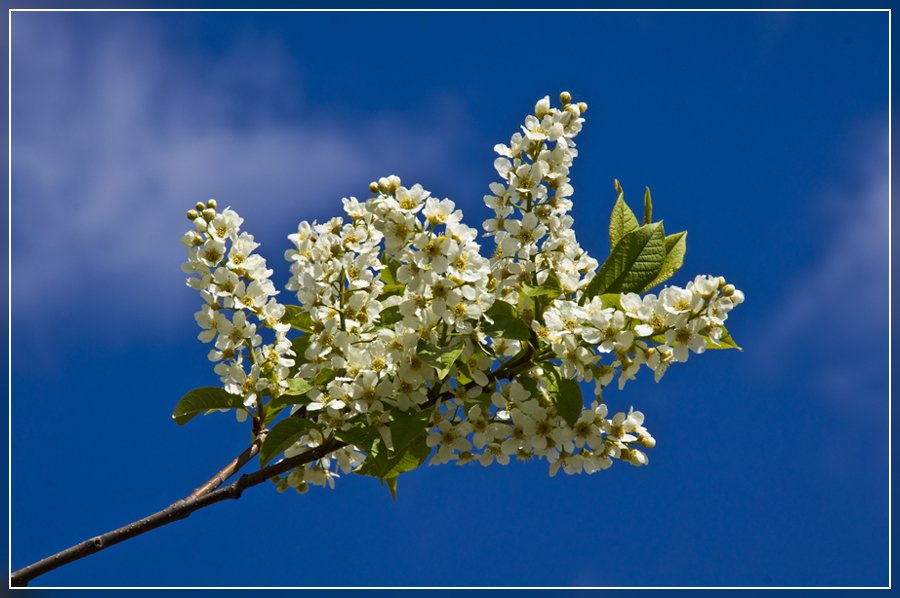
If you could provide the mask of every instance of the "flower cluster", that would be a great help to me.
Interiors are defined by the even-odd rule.
[[[745,296],[721,277],[698,276],[684,287],[667,286],[656,294],[597,291],[598,263],[578,243],[573,230],[570,172],[587,106],[563,92],[559,109],[543,97],[507,145],[497,145],[496,169],[503,181],[493,183],[484,201],[494,214],[482,226],[495,245],[489,258],[482,255],[476,230],[465,225],[453,200],[434,197],[419,184],[407,187],[394,175],[371,183],[369,199],[344,198],[344,217],[298,225],[285,256],[292,274],[286,288],[296,293],[298,305],[282,305],[252,236],[239,231],[242,219],[229,208],[219,214],[213,201],[187,213],[195,227],[182,238],[189,251],[188,284],[201,292],[205,305],[196,315],[202,341],[216,344],[210,356],[227,392],[241,397],[260,430],[280,428],[278,451],[289,459],[340,439],[340,448],[275,478],[277,488],[304,491],[311,485],[332,486],[339,473],[358,472],[389,479],[426,461],[489,464],[537,458],[547,460],[551,473],[591,473],[610,467],[614,459],[643,466],[655,441],[644,426],[644,414],[633,409],[610,414],[602,390],[617,377],[620,390],[646,366],[658,382],[670,365],[711,348],[736,348],[723,323]],[[580,384],[593,382],[594,398],[586,408]],[[274,342],[264,346],[258,327],[274,330]],[[661,229],[641,227],[631,214],[631,229],[662,235]],[[291,328],[303,333],[288,341]]]
[[[214,199],[205,204],[199,203],[186,214],[195,227],[183,235],[181,241],[188,249],[188,261],[181,267],[189,276],[188,285],[200,292],[205,303],[195,315],[195,320],[202,330],[198,337],[203,342],[215,342],[208,356],[227,391],[243,398],[244,407],[260,410],[260,395],[278,396],[285,386],[289,368],[293,365],[291,344],[286,335],[291,326],[280,323],[286,309],[273,298],[278,292],[270,279],[273,272],[267,268],[265,259],[254,252],[259,246],[252,235],[239,231],[243,219],[229,207],[219,213]],[[274,343],[263,345],[263,338],[258,332],[258,323],[275,331]],[[238,419],[245,419],[248,411],[238,410]]]

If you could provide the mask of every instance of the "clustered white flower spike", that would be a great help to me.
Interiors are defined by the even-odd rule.
[[[285,387],[290,366],[294,365],[291,344],[286,335],[291,326],[280,323],[286,309],[273,298],[278,292],[270,279],[273,270],[267,269],[265,259],[253,252],[259,245],[250,234],[239,231],[244,219],[228,207],[219,214],[215,200],[209,200],[206,204],[200,203],[187,213],[195,228],[184,234],[181,240],[188,249],[188,261],[181,267],[189,276],[187,284],[200,292],[205,303],[195,315],[195,320],[203,330],[198,337],[203,342],[215,342],[208,356],[226,391],[243,398],[244,407],[259,411],[260,395],[278,396]],[[263,345],[257,322],[274,330],[274,343]],[[246,419],[247,411],[238,410],[238,420]]]
[[[489,260],[481,255],[477,231],[462,223],[462,214],[451,200],[435,198],[418,184],[406,188],[395,175],[371,183],[371,199],[344,198],[345,218],[300,223],[285,256],[292,266],[288,287],[300,301],[290,322],[308,333],[288,342],[285,308],[272,298],[276,292],[253,237],[238,231],[242,220],[232,209],[217,214],[214,201],[188,213],[196,228],[182,238],[189,249],[188,284],[201,292],[206,304],[196,315],[204,342],[216,341],[210,355],[226,389],[258,410],[261,397],[277,398],[296,379],[306,397],[290,402],[292,417],[304,417],[311,425],[284,453],[289,458],[360,427],[377,431],[383,446],[393,451],[392,424],[401,414],[426,412],[431,463],[507,463],[512,459],[547,459],[551,472],[590,473],[610,467],[614,458],[639,466],[648,463],[644,450],[656,445],[639,410],[609,414],[601,392],[617,375],[620,389],[645,365],[658,381],[671,364],[730,339],[722,324],[744,295],[720,277],[698,276],[684,288],[666,287],[657,295],[585,296],[598,263],[579,246],[572,228],[569,170],[577,154],[575,143],[587,106],[563,92],[559,109],[543,98],[508,145],[498,145],[495,166],[504,182],[492,184],[484,202],[495,212],[484,224],[484,235],[494,237],[495,247]],[[275,480],[279,489],[332,485],[338,473],[359,470],[369,449],[350,444]],[[507,309],[523,326],[514,336],[496,327]],[[274,344],[265,346],[247,314],[276,332]],[[594,382],[596,399],[585,409],[576,382]],[[564,409],[557,399],[574,387],[578,398]]]

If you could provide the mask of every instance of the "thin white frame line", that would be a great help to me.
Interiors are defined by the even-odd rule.
[[[892,209],[891,205],[892,193],[892,142],[892,87],[891,83],[892,75],[892,13],[888,10],[888,44],[889,48],[888,59],[888,357],[888,495],[889,499],[888,520],[888,585],[890,589],[892,582],[892,478],[892,442],[891,438],[892,420],[892,408],[891,404],[892,388],[892,368],[891,364],[892,346],[892,248],[891,221]]]
[[[12,573],[12,517],[11,508],[12,464],[11,460],[12,434],[12,377],[11,372],[12,350],[12,300],[11,296],[12,276],[12,196],[12,117],[12,14],[16,12],[169,12],[341,12],[466,12],[479,13],[502,12],[663,12],[701,12],[724,13],[790,12],[809,13],[852,12],[886,12],[888,16],[888,305],[888,554],[888,586],[580,586],[576,587],[562,586],[291,586],[280,587],[258,586],[126,586],[105,587],[85,586],[42,586],[42,589],[96,589],[100,590],[135,589],[461,589],[634,589],[638,590],[655,589],[715,590],[730,589],[796,590],[857,589],[892,589],[892,487],[892,411],[891,404],[892,390],[891,375],[892,331],[891,219],[892,151],[892,89],[892,8],[744,8],[722,9],[686,8],[561,8],[557,9],[539,8],[293,8],[160,8],[9,8],[8,13],[8,374],[8,567]]]
[[[243,8],[145,8],[101,8],[97,9],[83,8],[10,8],[10,12],[721,12],[725,13],[732,12],[890,12],[891,8],[774,8],[770,9],[754,8],[711,9],[691,8],[661,8],[657,9],[637,8],[560,8],[556,9],[540,8]]]
[[[12,159],[12,120],[11,115],[12,93],[12,45],[11,41],[12,31],[12,9],[8,16],[8,393],[9,397],[8,406],[8,527],[8,561],[9,571],[12,572],[12,463],[11,459],[12,445],[12,372],[11,368],[12,358],[12,255]]]

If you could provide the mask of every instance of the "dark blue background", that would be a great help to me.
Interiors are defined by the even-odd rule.
[[[342,477],[335,491],[316,489],[302,497],[264,487],[40,578],[36,585],[305,585],[885,585],[887,581],[887,239],[888,38],[886,13],[186,13],[182,14],[18,13],[13,16],[12,375],[12,568],[164,507],[194,488],[246,445],[249,433],[225,415],[211,415],[180,429],[168,417],[177,399],[190,388],[217,383],[192,320],[198,301],[180,273],[185,208],[211,196],[241,212],[281,282],[288,274],[281,255],[298,220],[337,215],[342,195],[365,197],[368,181],[391,172],[457,202],[475,227],[489,214],[480,199],[494,178],[492,146],[506,141],[539,97],[566,89],[591,104],[572,176],[578,239],[600,261],[606,254],[605,227],[617,177],[636,206],[646,184],[669,231],[688,229],[688,259],[673,283],[683,284],[696,273],[724,274],[748,295],[728,324],[745,351],[706,354],[670,371],[659,386],[645,378],[607,397],[613,407],[642,409],[658,442],[645,469],[619,465],[593,476],[548,478],[543,464],[423,468],[401,478],[397,504],[371,478]]]

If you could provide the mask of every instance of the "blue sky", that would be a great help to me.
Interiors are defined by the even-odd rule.
[[[244,447],[249,433],[226,415],[212,415],[178,428],[169,415],[184,391],[216,382],[192,319],[198,300],[180,273],[185,209],[210,196],[240,211],[281,283],[289,272],[281,257],[297,221],[338,215],[341,196],[365,197],[369,180],[392,173],[456,201],[474,226],[488,216],[481,200],[494,176],[492,146],[506,141],[539,97],[566,89],[590,105],[572,176],[577,234],[583,246],[601,261],[607,253],[605,230],[616,177],[635,204],[648,184],[668,230],[689,230],[687,259],[673,282],[682,285],[696,273],[723,274],[747,294],[728,326],[746,351],[706,354],[670,371],[659,385],[646,378],[606,397],[614,407],[642,409],[658,442],[645,469],[619,465],[593,476],[548,478],[545,464],[425,467],[401,478],[397,503],[370,478],[342,477],[334,491],[277,494],[270,485],[46,575],[35,585],[616,585],[885,585],[887,581],[888,39],[885,13],[338,13],[130,14],[18,13],[13,16],[12,305],[12,560],[14,568],[164,507],[188,493]]]

